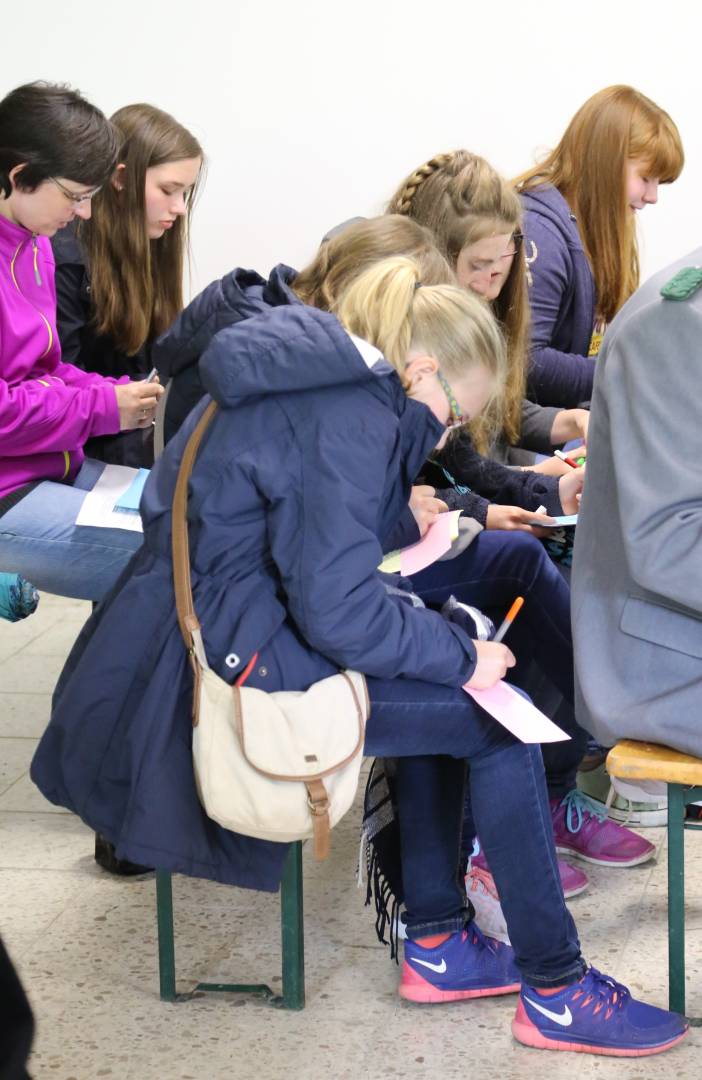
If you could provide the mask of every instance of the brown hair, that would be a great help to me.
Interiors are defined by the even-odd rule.
[[[602,89],[585,102],[572,119],[559,143],[542,162],[518,176],[513,183],[523,192],[550,183],[562,194],[575,214],[584,248],[591,264],[597,295],[597,315],[608,323],[639,285],[640,271],[634,215],[628,209],[626,195],[626,167],[629,160],[641,160],[652,177],[663,183],[672,183],[678,178],[684,163],[684,154],[679,133],[670,116],[637,90],[623,84]]]
[[[9,197],[13,191],[9,174],[18,164],[24,167],[15,176],[15,186],[31,192],[49,178],[63,178],[92,187],[102,185],[111,174],[117,161],[118,138],[113,126],[102,113],[79,93],[67,86],[38,81],[18,87],[0,100],[0,197]]]
[[[412,172],[400,186],[388,205],[387,212],[403,214],[431,229],[438,246],[454,268],[461,252],[464,248],[488,236],[519,231],[521,223],[520,200],[511,187],[484,159],[465,150],[437,155]],[[525,394],[530,319],[525,266],[519,254],[513,261],[509,274],[499,295],[492,303],[492,309],[501,326],[506,340],[509,360],[501,413],[502,432],[509,443],[517,443],[520,434],[522,402]],[[497,418],[487,412],[470,427],[477,449],[487,451]]]
[[[148,339],[166,330],[183,306],[183,272],[188,243],[190,216],[197,185],[187,194],[188,208],[186,215],[177,219],[170,231],[157,240],[149,240],[146,220],[145,199],[146,170],[152,167],[180,160],[203,157],[202,149],[193,135],[168,114],[148,104],[134,104],[121,109],[110,118],[122,139],[119,161],[125,164],[123,189],[119,190],[110,182],[93,198],[91,219],[80,224],[79,235],[85,247],[90,267],[91,295],[98,333],[112,336],[118,348],[133,356]]]
[[[292,287],[297,297],[305,303],[326,310],[332,310],[338,298],[354,278],[380,260],[397,255],[405,256],[415,260],[421,268],[422,281],[427,285],[454,282],[454,275],[446,260],[437,249],[434,237],[428,229],[396,214],[352,222],[322,243],[313,261],[297,275]]]

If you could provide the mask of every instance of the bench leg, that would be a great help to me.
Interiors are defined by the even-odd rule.
[[[275,997],[268,986],[261,984],[198,983],[194,990],[214,992],[241,992],[261,995],[282,1008],[300,1010],[305,1006],[302,847],[302,842],[292,843],[281,885],[282,995]],[[191,997],[193,993],[177,995],[176,991],[172,879],[170,872],[157,870],[156,875],[160,995],[162,1001],[174,1002]]]
[[[292,843],[281,885],[282,984],[283,992],[277,1003],[281,1008],[301,1010],[305,1004],[303,896],[302,842]]]
[[[668,783],[668,933],[669,955],[669,1008],[673,1011],[684,1014],[685,1010],[685,979],[684,846],[684,829],[685,813],[684,790],[682,786]]]
[[[171,872],[156,870],[158,940],[159,950],[159,965],[160,995],[162,1001],[176,1002],[176,991],[175,968],[173,910]]]

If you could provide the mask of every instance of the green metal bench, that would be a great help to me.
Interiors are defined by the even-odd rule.
[[[669,1008],[683,1015],[685,1011],[685,903],[684,880],[684,830],[701,830],[702,824],[686,821],[685,806],[702,799],[702,759],[683,754],[664,746],[623,739],[612,749],[607,758],[607,770],[611,776],[634,780],[653,780],[666,783],[668,795],[668,947],[669,979]],[[691,1024],[702,1027],[702,1019],[692,1019]]]
[[[178,993],[176,987],[172,876],[169,871],[156,871],[160,993],[161,1000],[171,1002],[182,1002],[190,999],[198,992],[246,993],[261,996],[274,1006],[287,1009],[301,1010],[305,1006],[302,842],[296,842],[291,845],[281,885],[282,994],[276,994],[267,984],[198,983],[189,993]]]

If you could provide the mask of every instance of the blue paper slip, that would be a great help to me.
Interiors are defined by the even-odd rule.
[[[553,519],[553,523],[539,523],[539,528],[558,528],[568,526],[573,526],[577,525],[578,517],[577,513],[572,515],[555,516]]]
[[[138,513],[140,501],[146,481],[150,473],[149,469],[140,468],[129,487],[120,497],[114,505],[114,510],[117,511],[131,513]]]

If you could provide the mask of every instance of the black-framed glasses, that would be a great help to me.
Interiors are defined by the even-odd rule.
[[[64,186],[59,180],[54,177],[48,178],[55,184],[69,201],[75,205],[81,205],[86,202],[91,200],[101,189],[102,185],[89,192],[80,194],[71,191]]]
[[[519,254],[525,235],[521,232],[514,232],[510,239],[509,249],[501,255],[492,260],[470,260],[469,267],[474,274],[480,274],[491,271],[493,267],[499,267],[502,261],[506,259],[512,259]]]
[[[515,248],[514,254],[517,254],[521,248],[522,244],[524,240],[524,234],[519,231],[512,233],[512,242]]]

